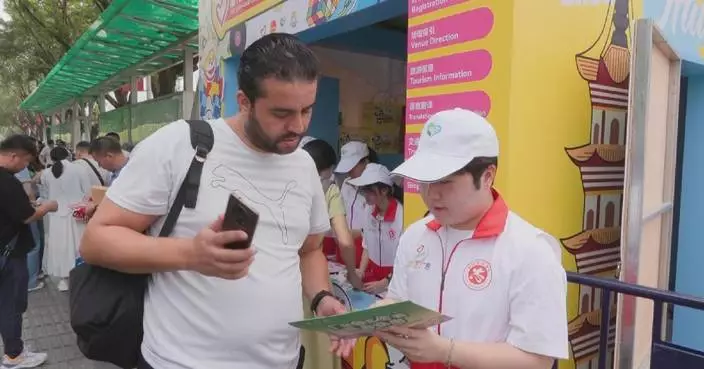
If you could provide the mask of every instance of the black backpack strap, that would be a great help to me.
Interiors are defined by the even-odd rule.
[[[97,169],[87,158],[83,158],[82,160],[86,163],[87,163],[94,173],[98,178],[101,185],[104,186],[105,186],[104,180],[102,176]]]
[[[214,142],[214,138],[211,125],[207,121],[197,120],[190,120],[186,122],[189,123],[191,143],[195,151],[194,156],[184,179],[180,187],[160,232],[160,237],[166,237],[170,235],[184,206],[191,209],[195,208],[197,200],[203,166],[208,154],[212,149]]]

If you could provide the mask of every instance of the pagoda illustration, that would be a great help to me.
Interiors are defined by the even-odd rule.
[[[629,0],[612,0],[608,9],[606,22],[597,40],[585,51],[576,56],[577,70],[588,86],[592,110],[590,126],[590,141],[582,146],[565,148],[566,153],[580,171],[584,193],[584,211],[581,231],[561,240],[566,250],[575,257],[577,272],[605,277],[616,277],[621,259],[620,248],[621,214],[623,199],[626,130],[630,60],[628,30],[632,11]],[[592,369],[598,366],[599,335],[601,327],[601,290],[580,285],[578,315],[569,324],[569,337],[575,369]],[[616,299],[612,295],[607,364],[612,368],[616,323]]]

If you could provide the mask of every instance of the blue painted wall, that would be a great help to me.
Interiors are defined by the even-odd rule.
[[[319,82],[315,105],[313,111],[313,116],[307,134],[313,137],[325,140],[339,153],[338,143],[339,137],[340,88],[338,78],[322,77]]]
[[[675,291],[682,293],[704,297],[704,239],[701,232],[704,215],[704,167],[701,163],[704,158],[704,147],[701,143],[704,139],[704,103],[704,75],[688,77],[686,113],[684,125],[684,142],[681,172],[682,173],[679,212],[678,237],[676,259],[676,268]],[[704,313],[693,309],[676,307],[674,311],[673,334],[673,342],[688,347],[704,351]]]
[[[239,57],[232,57],[223,61],[224,65],[224,74],[225,78],[223,95],[224,107],[223,117],[229,117],[235,115],[240,110],[236,100],[236,94],[239,88],[238,86],[237,73],[239,65]]]

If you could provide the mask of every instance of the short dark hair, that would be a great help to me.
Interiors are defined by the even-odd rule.
[[[253,104],[257,98],[262,97],[261,84],[262,80],[271,77],[281,80],[291,82],[295,80],[316,81],[320,75],[319,62],[313,51],[295,36],[287,33],[271,33],[259,39],[246,48],[241,57],[237,75],[239,88]]]
[[[96,155],[103,155],[108,153],[112,153],[116,154],[118,153],[122,153],[122,149],[118,141],[111,137],[104,136],[95,139],[91,142],[90,147],[90,153]]]
[[[325,141],[320,139],[315,139],[305,144],[302,148],[303,150],[307,151],[314,161],[318,172],[322,171],[335,166],[337,162],[337,155],[332,146]]]
[[[105,137],[109,137],[114,139],[120,142],[121,139],[119,134],[115,132],[109,132],[105,134]]]
[[[91,149],[91,144],[87,141],[81,141],[76,144],[76,150],[83,150],[90,151]]]
[[[470,174],[472,175],[475,188],[479,189],[481,177],[486,170],[491,166],[498,166],[498,157],[477,157],[470,161],[467,165],[453,174]]]
[[[54,140],[52,139],[48,139],[47,142],[48,145],[52,145],[54,144]]]
[[[14,134],[4,139],[0,144],[0,152],[6,153],[15,152],[23,152],[31,155],[37,157],[37,151],[36,146],[29,136],[20,134]]]

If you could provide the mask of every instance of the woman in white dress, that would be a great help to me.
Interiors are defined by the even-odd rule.
[[[50,276],[60,278],[58,289],[63,292],[68,290],[68,280],[69,273],[75,264],[79,243],[84,230],[84,223],[74,218],[72,205],[79,203],[85,199],[86,195],[90,193],[91,183],[86,171],[80,166],[67,160],[69,153],[64,147],[56,147],[49,152],[54,165],[43,171],[40,179],[47,192],[47,199],[58,201],[58,210],[50,215],[49,228],[46,251],[47,255],[47,272]]]

